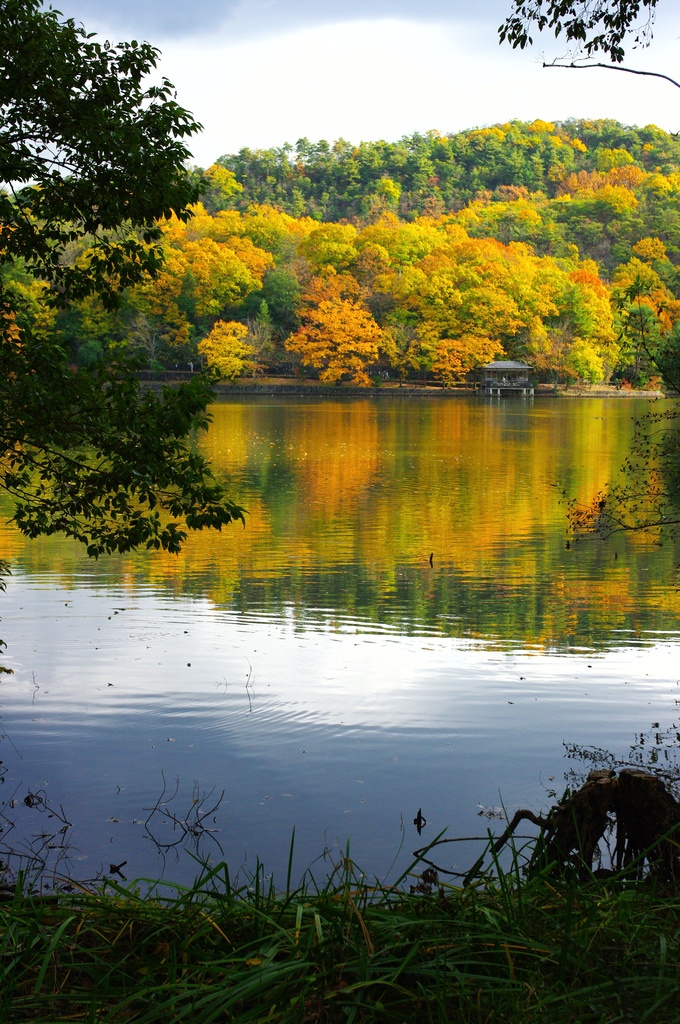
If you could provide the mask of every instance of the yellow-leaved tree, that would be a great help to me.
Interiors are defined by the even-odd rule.
[[[343,377],[350,377],[353,383],[367,387],[371,382],[365,368],[378,359],[380,346],[383,341],[383,334],[372,316],[360,303],[346,299],[334,298],[322,301],[305,313],[303,326],[285,342],[287,349],[300,355],[304,364],[320,370],[320,380],[338,383]]]
[[[205,358],[209,367],[217,371],[223,378],[232,380],[246,371],[252,371],[254,367],[252,357],[254,353],[251,345],[247,343],[248,328],[243,324],[236,321],[224,321],[218,320],[209,334],[198,345],[198,353]]]

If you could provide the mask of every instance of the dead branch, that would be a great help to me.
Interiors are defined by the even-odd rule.
[[[576,69],[599,68],[624,72],[635,75],[650,77],[656,77],[667,81],[675,87],[680,88],[680,83],[669,76],[659,72],[647,71],[599,62],[587,63],[579,64],[574,62],[568,63],[560,63],[556,61],[542,63],[543,68],[559,68]]]

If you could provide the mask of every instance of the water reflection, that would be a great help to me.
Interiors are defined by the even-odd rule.
[[[180,556],[133,556],[86,568],[89,579],[112,578],[133,590],[141,583],[180,594],[193,594],[248,615],[266,614],[284,620],[293,614],[302,628],[350,628],[492,637],[544,647],[604,646],[617,631],[674,628],[680,607],[672,546],[660,551],[642,537],[568,551],[564,542],[564,507],[559,504],[559,489],[586,496],[594,494],[623,462],[638,402],[594,401],[482,404],[464,400],[412,404],[406,401],[307,402],[272,400],[231,401],[214,407],[214,422],[205,444],[220,476],[228,480],[233,494],[249,511],[247,528],[193,536]],[[2,542],[10,557],[32,575],[82,576],[84,563],[73,545],[50,541],[28,545],[5,532]]]
[[[194,793],[226,792],[210,823],[231,865],[253,867],[256,855],[283,872],[294,826],[301,870],[316,854],[351,835],[356,857],[369,871],[384,872],[403,843],[400,864],[419,843],[413,820],[419,807],[434,833],[447,825],[472,835],[479,804],[537,803],[563,774],[563,742],[627,750],[635,733],[662,719],[668,729],[675,711],[678,641],[677,551],[632,538],[567,550],[558,484],[584,496],[597,491],[623,461],[637,403],[596,401],[479,404],[469,401],[323,401],[234,400],[214,407],[214,424],[204,443],[236,499],[249,509],[247,528],[194,536],[179,557],[147,553],[90,563],[74,545],[54,538],[28,543],[7,527],[0,536],[16,574],[3,601],[2,631],[16,675],[2,682],[3,724],[17,754],[4,742],[7,794],[43,790],[76,820],[72,871],[90,875],[126,860],[128,877],[163,870],[142,825],[164,786],[180,779],[178,794],[165,818],[153,816],[169,846],[175,817],[187,821]],[[191,873],[193,864],[168,864],[169,876]]]

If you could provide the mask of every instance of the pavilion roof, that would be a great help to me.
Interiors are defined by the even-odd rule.
[[[483,369],[506,370],[532,369],[530,365],[523,362],[515,361],[494,361],[484,365]]]

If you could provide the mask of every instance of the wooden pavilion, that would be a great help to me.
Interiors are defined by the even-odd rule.
[[[483,376],[479,388],[482,394],[495,395],[520,394],[524,396],[534,396],[534,387],[529,377],[532,367],[524,362],[498,360],[482,366]]]

